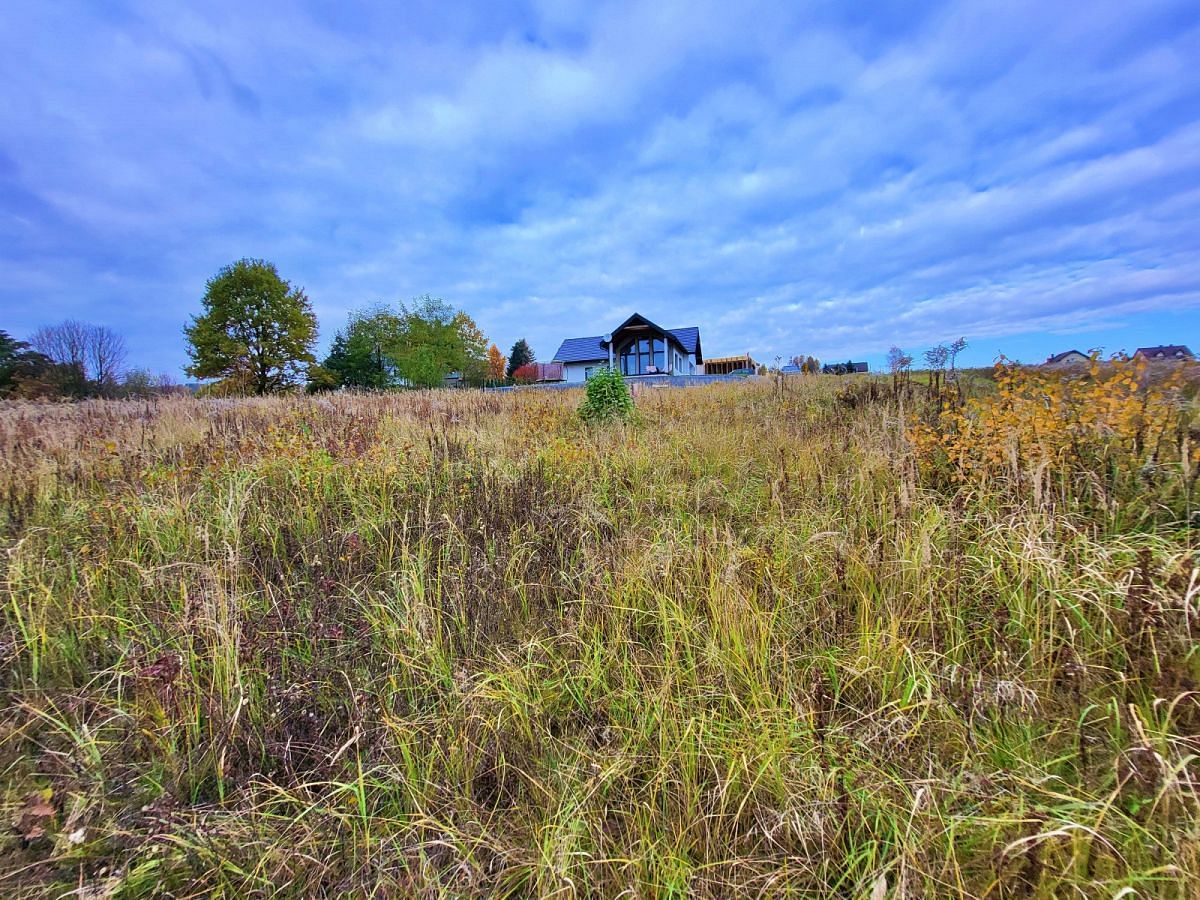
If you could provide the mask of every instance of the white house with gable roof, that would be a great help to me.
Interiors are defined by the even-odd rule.
[[[702,372],[703,358],[698,326],[665,330],[636,312],[607,335],[565,339],[553,358],[553,362],[563,364],[565,381],[579,383],[586,381],[597,368],[611,366],[627,377],[654,375],[694,375]]]

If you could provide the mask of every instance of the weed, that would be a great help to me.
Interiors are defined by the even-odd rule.
[[[806,379],[785,391],[752,383],[639,393],[637,428],[589,428],[576,413],[582,392],[452,392],[3,406],[0,412],[0,764],[9,834],[0,838],[0,894],[18,896],[864,896],[1194,896],[1200,887],[1199,708],[1196,630],[1200,582],[1189,509],[1198,466],[1189,388],[1118,359],[1069,382],[1002,365],[991,379],[966,373],[945,390],[864,378]]]

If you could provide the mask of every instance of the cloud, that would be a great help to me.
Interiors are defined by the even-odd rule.
[[[636,309],[669,326],[701,325],[709,352],[749,350],[765,359],[805,352],[836,359],[958,337],[979,338],[981,362],[1005,341],[1037,334],[1047,353],[1072,331],[1118,335],[1131,324],[1200,312],[1197,217],[1200,212],[1200,84],[1189,63],[1200,54],[1200,27],[1187,0],[1092,4],[1086,16],[1045,3],[872,4],[870,12],[837,4],[630,2],[375,6],[311,2],[304,4],[217,5],[178,12],[140,1],[120,7],[28,5],[12,14],[0,44],[0,230],[0,326],[18,334],[65,315],[102,321],[127,333],[137,360],[175,370],[184,360],[181,329],[214,270],[240,256],[269,257],[314,300],[327,339],[355,306],[431,292],[465,308],[505,348],[522,335],[547,359],[563,337],[601,332]]]

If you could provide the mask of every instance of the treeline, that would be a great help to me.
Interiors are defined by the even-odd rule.
[[[202,312],[184,328],[191,363],[186,370],[190,376],[211,381],[204,391],[220,395],[268,394],[304,386],[311,392],[341,389],[381,390],[406,387],[423,388],[454,384],[480,386],[511,381],[522,365],[533,362],[533,354],[524,339],[517,342],[508,358],[489,342],[472,318],[444,301],[427,295],[396,305],[376,304],[350,314],[347,324],[335,334],[328,355],[319,361],[314,354],[319,324],[304,290],[283,279],[272,262],[244,259],[223,268],[207,283]]]
[[[425,295],[407,304],[401,303],[394,308],[381,303],[350,314],[347,325],[334,336],[329,354],[320,363],[308,367],[307,388],[310,392],[342,388],[373,390],[407,387],[436,387],[449,383],[473,386],[500,384],[513,379],[525,361],[532,362],[533,355],[524,339],[518,341],[508,357],[488,341],[473,319],[440,299]]]
[[[27,341],[18,340],[0,329],[0,398],[30,399],[143,398],[183,388],[166,375],[156,375],[144,369],[127,368],[125,342],[120,335],[104,326],[67,319],[59,324],[40,327]]]
[[[200,312],[184,329],[190,361],[185,373],[203,382],[200,392],[217,396],[259,395],[303,389],[313,392],[341,389],[375,390],[453,385],[480,386],[536,379],[535,355],[524,338],[517,341],[507,356],[485,337],[471,316],[428,294],[398,305],[376,304],[351,313],[345,326],[336,333],[327,356],[319,361],[315,353],[319,325],[305,292],[282,278],[273,263],[245,258],[221,269],[207,284]],[[129,367],[124,337],[104,326],[69,320],[40,328],[24,341],[0,330],[0,398],[31,399],[141,398],[187,389],[169,376]]]

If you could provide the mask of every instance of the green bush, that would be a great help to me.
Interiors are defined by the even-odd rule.
[[[580,417],[589,422],[602,422],[618,419],[626,421],[633,415],[634,406],[627,384],[619,371],[605,367],[597,370],[586,383],[587,395],[579,410]]]

